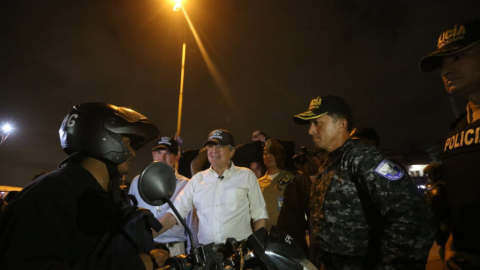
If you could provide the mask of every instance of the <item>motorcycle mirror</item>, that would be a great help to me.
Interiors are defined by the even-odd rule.
[[[142,171],[139,177],[138,184],[138,188],[141,198],[147,203],[153,206],[158,206],[162,205],[166,202],[166,198],[171,198],[175,192],[176,186],[176,180],[175,176],[174,171],[170,166],[165,163],[161,162],[152,162]]]

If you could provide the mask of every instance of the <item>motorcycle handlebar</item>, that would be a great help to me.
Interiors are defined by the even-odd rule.
[[[156,270],[180,270],[174,267],[176,266],[171,265],[165,265],[165,266],[155,269]],[[226,270],[233,270],[233,268],[229,265],[224,268]],[[191,267],[193,268],[189,268],[188,270],[193,269],[203,269],[201,268]]]
[[[164,266],[160,268],[154,269],[157,270],[178,270],[180,269],[176,269],[176,267],[172,265],[168,265]],[[227,266],[223,269],[228,270],[233,270],[233,269],[231,266]],[[191,268],[190,268],[187,270],[193,269],[197,269],[199,270],[204,268],[193,267]]]

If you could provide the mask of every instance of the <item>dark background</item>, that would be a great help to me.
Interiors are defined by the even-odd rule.
[[[393,153],[419,152],[426,146],[441,140],[448,125],[465,106],[465,101],[449,97],[444,89],[438,72],[423,74],[418,70],[418,62],[422,57],[435,49],[438,36],[457,22],[479,17],[480,1],[429,1],[307,0],[303,1],[267,0],[187,0],[184,5],[217,72],[213,76],[186,24],[183,13],[172,11],[173,3],[169,0],[0,0],[0,123],[10,121],[16,128],[0,149],[0,185],[24,186],[37,172],[53,170],[65,156],[59,144],[58,129],[63,118],[74,104],[95,101],[130,107],[144,114],[160,127],[163,136],[174,136],[176,130],[180,74],[181,46],[183,38],[187,38],[187,53],[182,125],[183,149],[199,149],[210,131],[216,128],[228,129],[233,133],[238,144],[250,142],[253,130],[260,129],[273,137],[294,140],[297,146],[312,145],[306,126],[296,126],[291,116],[306,110],[311,99],[319,95],[334,94],[344,97],[353,109],[355,125],[375,127],[382,138],[381,148]],[[133,178],[151,159],[150,152],[152,143],[137,153],[135,170],[128,178]]]

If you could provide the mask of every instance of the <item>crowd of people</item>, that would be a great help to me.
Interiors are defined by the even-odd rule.
[[[294,115],[292,120],[299,125],[298,131],[311,136],[316,150],[299,149],[293,157],[283,143],[258,130],[252,133],[252,141],[261,144],[261,155],[253,157],[247,167],[236,166],[232,160],[237,150],[233,134],[225,129],[216,129],[209,133],[202,148],[190,165],[192,176],[190,180],[176,170],[181,154],[178,142],[170,137],[159,137],[159,129],[143,115],[130,109],[102,103],[85,103],[74,106],[64,119],[60,129],[61,146],[68,156],[55,171],[43,174],[8,201],[0,217],[0,269],[154,269],[163,265],[168,257],[183,254],[200,245],[223,244],[228,237],[243,242],[256,230],[263,228],[269,231],[274,226],[290,235],[316,267],[323,270],[398,269],[424,269],[434,240],[441,246],[440,252],[447,270],[480,269],[480,168],[479,164],[480,96],[480,20],[456,25],[441,34],[435,51],[421,60],[420,69],[425,72],[439,70],[448,93],[469,99],[467,111],[451,125],[441,150],[442,163],[429,165],[425,170],[432,184],[425,195],[413,183],[403,165],[391,159],[379,150],[380,138],[374,129],[354,128],[353,113],[344,98],[333,95],[322,95],[312,99],[307,111]],[[134,177],[126,195],[120,190],[119,179],[130,172],[135,152],[152,140],[158,140],[151,152],[153,161],[166,163],[171,167],[176,179],[176,188],[171,197],[179,216],[167,205],[151,206],[143,200],[138,187],[139,177]],[[195,236],[191,243],[180,220],[184,219]],[[207,160],[211,167],[203,168]]]

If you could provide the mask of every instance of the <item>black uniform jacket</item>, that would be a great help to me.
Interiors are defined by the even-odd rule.
[[[19,269],[107,269],[108,262],[102,261],[94,261],[90,258],[106,234],[114,216],[114,209],[107,193],[90,173],[78,164],[68,163],[61,168],[38,179],[23,190],[6,209],[0,218],[0,270]],[[136,253],[131,256],[138,261],[138,269],[145,269]]]

